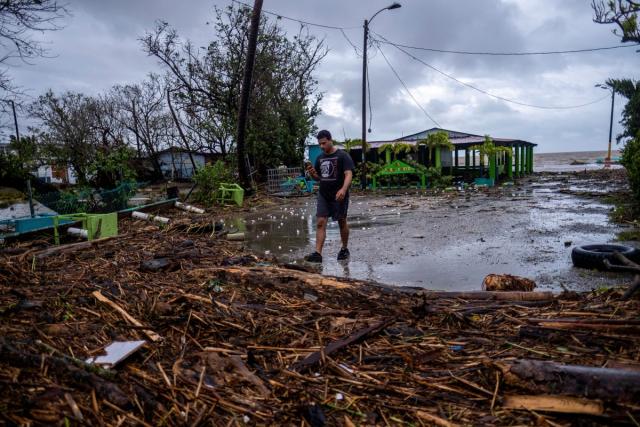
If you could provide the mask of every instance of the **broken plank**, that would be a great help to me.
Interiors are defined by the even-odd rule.
[[[532,411],[538,411],[581,414],[592,415],[602,415],[604,412],[604,406],[601,400],[591,400],[580,398],[563,396],[547,395],[508,395],[503,398],[502,408],[509,409],[518,409]]]

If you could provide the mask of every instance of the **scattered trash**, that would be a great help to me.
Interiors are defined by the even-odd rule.
[[[137,341],[115,341],[108,345],[104,350],[106,354],[87,359],[87,363],[91,364],[102,365],[106,368],[112,368],[125,359],[140,349],[145,345],[146,341],[142,340]]]
[[[245,233],[241,232],[237,232],[239,233],[231,233],[226,235],[226,240],[231,241],[241,241],[245,240]]]
[[[132,217],[135,218],[144,220],[157,222],[163,224],[167,224],[170,222],[169,218],[158,216],[156,216],[137,211],[132,212]]]
[[[88,230],[80,228],[72,227],[67,228],[67,230],[68,234],[80,237],[87,239],[88,237]]]
[[[199,214],[204,214],[206,210],[197,207],[185,204],[181,202],[176,201],[175,203],[175,207],[182,210]]]

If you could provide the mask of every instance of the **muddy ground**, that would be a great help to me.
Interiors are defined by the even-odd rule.
[[[387,284],[445,290],[478,290],[485,275],[491,273],[506,273],[531,277],[542,290],[590,290],[625,282],[630,279],[624,274],[598,272],[573,268],[571,261],[571,249],[576,245],[611,242],[625,227],[610,221],[609,214],[613,207],[605,203],[609,195],[625,193],[627,185],[623,170],[553,173],[540,173],[507,187],[446,191],[387,190],[374,195],[352,193],[350,211],[351,237],[349,262],[339,263],[335,258],[340,246],[338,223],[330,223],[321,270],[323,274],[378,281]],[[281,261],[301,263],[304,255],[313,250],[315,243],[315,197],[285,199],[279,207],[227,219],[227,224],[247,232],[249,248],[260,255],[273,255]],[[625,242],[636,247],[639,242]]]

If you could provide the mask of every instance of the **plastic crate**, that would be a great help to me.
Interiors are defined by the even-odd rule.
[[[238,206],[242,206],[243,202],[244,194],[244,189],[237,184],[225,183],[221,183],[219,188],[217,191],[216,200],[223,204],[227,202],[235,202]]]

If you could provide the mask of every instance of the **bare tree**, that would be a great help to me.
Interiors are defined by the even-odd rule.
[[[19,58],[24,60],[47,55],[47,49],[38,41],[31,38],[34,32],[54,31],[61,29],[60,21],[68,14],[67,8],[57,0],[2,0],[0,4],[0,46],[3,50],[0,54],[0,64],[5,64],[10,58]],[[6,69],[0,71],[0,89],[11,90],[10,79]]]
[[[166,106],[166,97],[163,80],[157,75],[151,73],[148,79],[139,84],[134,84],[114,87],[111,93],[117,100],[117,116],[133,137],[129,144],[136,147],[139,157],[146,155],[150,160],[156,175],[160,177],[162,173],[157,153],[161,150],[170,146],[175,138],[175,127]]]
[[[29,106],[30,115],[34,118],[39,120],[41,127],[31,129],[38,139],[45,147],[51,158],[66,161],[73,169],[80,184],[88,184],[90,166],[96,155],[95,144],[95,130],[94,121],[97,113],[98,103],[95,99],[79,93],[68,92],[58,96],[50,91],[40,97]]]

